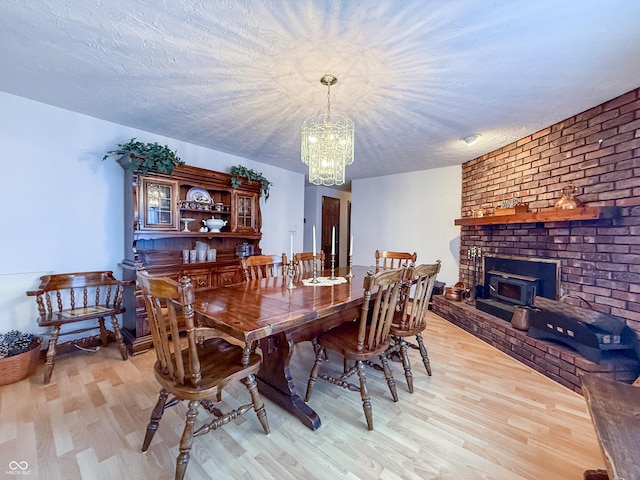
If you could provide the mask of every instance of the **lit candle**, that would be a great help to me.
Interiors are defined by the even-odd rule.
[[[292,261],[293,257],[293,233],[290,233],[290,257],[289,261]]]
[[[312,230],[312,235],[313,251],[313,255],[315,258],[316,254],[316,232],[315,225],[313,225]]]
[[[335,253],[335,226],[333,226],[332,229],[331,249],[331,254],[334,255]]]
[[[353,252],[353,236],[351,236],[350,241],[349,257],[350,256],[352,256]]]

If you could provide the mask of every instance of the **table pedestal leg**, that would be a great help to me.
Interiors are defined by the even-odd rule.
[[[315,430],[321,426],[320,418],[316,412],[308,406],[296,392],[292,377],[289,368],[289,364],[293,351],[294,344],[289,335],[282,333],[259,340],[262,352],[262,366],[257,376],[260,394],[274,402],[300,419],[310,429]]]

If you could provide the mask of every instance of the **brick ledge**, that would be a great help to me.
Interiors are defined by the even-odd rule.
[[[443,295],[433,295],[433,312],[450,322],[557,382],[581,394],[580,376],[585,373],[589,373],[630,383],[640,374],[640,361],[620,355],[602,360],[599,364],[586,359],[576,351],[562,344],[530,338],[524,331],[513,328],[509,322],[476,309],[475,305],[447,300]]]

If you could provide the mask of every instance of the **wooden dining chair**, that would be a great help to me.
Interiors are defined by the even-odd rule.
[[[426,327],[426,314],[435,282],[441,266],[440,259],[433,264],[423,264],[409,269],[411,279],[403,285],[401,295],[402,300],[399,304],[400,308],[396,314],[390,328],[391,344],[387,352],[387,356],[392,358],[394,353],[399,355],[402,362],[409,392],[414,393],[413,380],[410,361],[408,355],[408,347],[418,349],[429,377],[432,372],[427,352],[422,335]],[[405,340],[410,337],[415,337],[418,344],[417,346]]]
[[[304,276],[313,275],[313,252],[301,252],[294,254],[294,263],[296,266],[296,270],[299,275]],[[320,276],[325,267],[325,255],[322,250],[316,253],[316,267],[317,275]]]
[[[256,255],[242,258],[242,266],[243,272],[247,281],[252,280],[282,276],[284,275],[285,271],[284,267],[287,263],[287,257],[284,253],[280,255]]]
[[[417,260],[417,253],[401,252],[381,251],[376,249],[375,255],[376,271],[390,269],[399,268],[405,266],[413,266]]]
[[[38,320],[39,327],[52,327],[47,349],[43,382],[45,385],[50,382],[55,363],[57,344],[60,336],[76,334],[96,329],[96,322],[99,329],[102,346],[106,347],[112,334],[115,339],[123,360],[128,360],[128,352],[116,317],[124,313],[123,299],[125,288],[133,284],[133,281],[120,281],[115,278],[112,271],[94,271],[92,272],[78,272],[47,275],[40,277],[40,284],[37,290],[27,291],[27,296],[35,296],[39,315]],[[83,328],[66,329],[68,324],[84,322]],[[104,323],[110,317],[113,332],[109,331]]]
[[[318,336],[314,341],[316,357],[309,379],[305,398],[305,402],[309,401],[313,388],[318,377],[330,383],[352,391],[360,391],[368,430],[373,430],[372,408],[365,373],[365,364],[378,357],[381,361],[386,380],[394,402],[398,401],[395,383],[387,359],[384,354],[390,344],[390,328],[400,296],[400,289],[405,273],[405,268],[376,272],[369,272],[364,280],[364,299],[359,319],[343,323]],[[345,360],[344,365],[354,363],[350,368],[346,368],[337,377],[326,374],[319,374],[320,367],[327,359],[325,354],[326,350],[332,350],[342,355]],[[359,386],[349,382],[349,377],[355,373],[359,377]]]
[[[255,375],[261,366],[261,357],[252,351],[249,346],[241,347],[230,343],[214,328],[195,327],[193,310],[194,288],[189,277],[182,277],[179,282],[166,278],[149,276],[147,272],[139,271],[137,276],[144,300],[157,359],[154,366],[155,378],[161,386],[159,398],[151,414],[141,451],[146,452],[157,430],[165,409],[175,405],[181,401],[188,401],[185,426],[180,441],[179,452],[176,462],[175,480],[183,479],[189,460],[193,438],[219,428],[247,412],[253,407],[265,433],[270,433],[265,407],[259,395]],[[215,405],[221,389],[235,382],[242,382],[249,391],[251,402],[224,413]],[[186,343],[180,339],[177,311],[180,311],[186,325]],[[212,415],[196,425],[200,404]]]

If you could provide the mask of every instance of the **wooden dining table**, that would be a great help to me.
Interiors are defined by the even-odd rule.
[[[196,315],[203,324],[213,326],[248,345],[258,342],[262,353],[262,365],[258,375],[260,393],[297,417],[313,431],[321,426],[320,416],[301,399],[296,390],[290,370],[290,364],[294,345],[299,342],[310,340],[319,334],[346,321],[351,321],[359,317],[364,295],[364,278],[371,267],[353,266],[353,277],[346,276],[348,269],[336,269],[335,276],[345,278],[348,282],[318,286],[304,285],[301,278],[294,278],[292,289],[287,277],[266,278],[218,288],[207,288],[196,290],[193,307]],[[325,271],[322,275],[329,276],[331,272]]]

